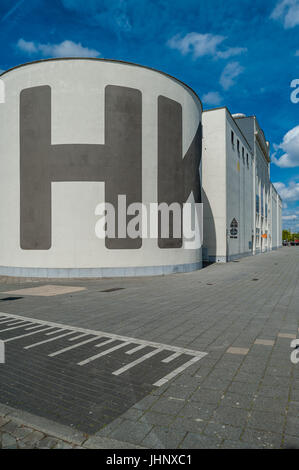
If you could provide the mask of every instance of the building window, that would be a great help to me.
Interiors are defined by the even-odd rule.
[[[259,195],[256,195],[256,212],[258,215],[259,211]]]
[[[236,219],[234,217],[230,225],[230,238],[234,238],[234,239],[238,238],[238,223]]]
[[[237,138],[237,149],[239,156],[240,154],[240,142]]]
[[[233,149],[234,147],[234,133],[235,132],[231,131],[231,142]]]
[[[242,160],[244,165],[245,163],[245,152],[244,154],[245,151],[243,146],[242,148]]]
[[[246,156],[246,160],[247,166],[249,169],[249,157],[247,152]]]

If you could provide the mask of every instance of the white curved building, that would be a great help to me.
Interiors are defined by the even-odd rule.
[[[162,238],[158,221],[158,238],[149,238],[143,234],[134,239],[118,231],[119,218],[116,223],[116,236],[97,237],[96,227],[101,215],[99,204],[108,202],[121,212],[118,195],[125,196],[125,210],[131,203],[184,203],[192,193],[196,202],[201,202],[200,174],[201,158],[201,101],[191,89],[176,79],[158,71],[133,64],[101,59],[54,59],[26,64],[3,73],[0,78],[0,274],[22,276],[69,277],[90,277],[157,274],[195,270],[202,266],[201,248],[187,249],[183,236]],[[126,225],[132,220],[134,212],[125,216]]]

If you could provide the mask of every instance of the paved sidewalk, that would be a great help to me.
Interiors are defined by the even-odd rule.
[[[6,364],[0,364],[0,402],[18,411],[18,426],[0,411],[0,432],[3,446],[22,446],[27,434],[39,432],[38,445],[53,446],[88,446],[102,448],[116,445],[151,448],[299,448],[299,365],[291,362],[291,340],[298,337],[299,317],[299,251],[297,247],[287,247],[280,250],[222,265],[212,265],[200,271],[162,277],[94,280],[48,280],[1,278],[0,286],[0,339],[6,341]],[[56,425],[42,431],[43,420]],[[81,441],[72,440],[73,432],[83,436]],[[61,286],[84,288],[64,291]],[[85,341],[90,341],[70,350],[70,346]],[[193,364],[186,366],[188,359],[195,357]],[[107,347],[97,343],[101,336]],[[59,427],[66,434],[55,433]],[[200,353],[208,353],[198,359]]]

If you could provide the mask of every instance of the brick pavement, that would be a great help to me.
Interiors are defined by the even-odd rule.
[[[10,374],[4,375],[5,365],[0,365],[0,403],[37,416],[37,420],[48,419],[52,422],[84,434],[85,440],[77,443],[63,439],[64,445],[82,445],[86,442],[93,447],[120,445],[153,448],[299,448],[299,365],[293,364],[290,359],[292,338],[298,337],[299,317],[298,261],[299,252],[297,247],[287,247],[277,251],[222,265],[212,265],[200,271],[162,277],[94,280],[38,280],[2,278],[0,286],[0,310],[6,314],[19,315],[34,319],[114,334],[208,353],[205,357],[160,387],[153,386],[154,379],[162,377],[162,361],[156,356],[149,365],[125,373],[118,382],[111,378],[116,365],[125,364],[125,359],[120,350],[98,359],[81,375],[76,372],[78,357],[91,352],[80,350],[64,359],[64,364],[47,359],[54,343],[21,352],[29,343],[26,338],[7,344],[7,359],[11,365]],[[30,296],[25,292],[11,295],[6,292],[52,284],[86,288],[80,291],[50,296]],[[16,429],[4,429],[9,423],[0,424],[3,447],[18,445],[26,436],[26,420]],[[46,431],[43,436],[45,447],[54,447],[55,433]],[[68,376],[68,386],[76,390],[73,402],[68,405],[70,394],[65,383]],[[86,383],[84,396],[79,395],[79,380]],[[51,400],[53,396],[51,387],[56,390],[54,415]],[[114,413],[107,413],[111,408],[110,397],[115,397]],[[94,427],[89,412],[95,413]],[[31,432],[40,432],[36,423]],[[109,292],[102,292],[119,287],[123,289]],[[70,413],[72,403],[77,413]],[[21,297],[14,300],[4,300],[8,297]],[[145,351],[139,351],[136,357],[140,357]],[[56,366],[56,376],[51,375]],[[32,370],[36,375],[32,380]]]

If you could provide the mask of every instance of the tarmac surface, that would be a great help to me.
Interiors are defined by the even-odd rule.
[[[298,337],[299,317],[299,247],[285,247],[279,250],[225,264],[214,264],[196,272],[153,277],[100,279],[48,279],[0,278],[0,339],[5,349],[5,362],[0,364],[0,447],[5,448],[172,448],[299,448],[299,366],[293,341]]]

